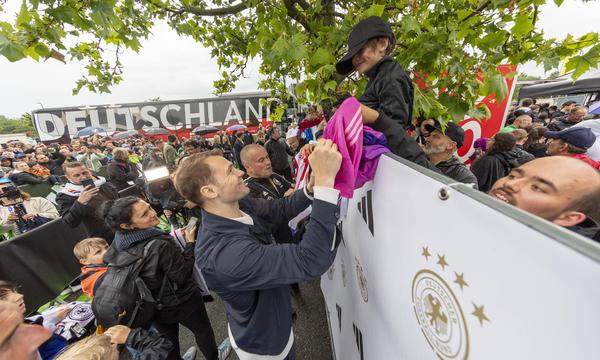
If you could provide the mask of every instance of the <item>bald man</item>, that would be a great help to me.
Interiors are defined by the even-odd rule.
[[[493,197],[559,225],[570,229],[584,236],[600,241],[600,228],[588,215],[597,212],[600,207],[600,175],[593,167],[578,159],[560,156],[535,159],[513,170],[508,175],[496,181],[489,193]]]

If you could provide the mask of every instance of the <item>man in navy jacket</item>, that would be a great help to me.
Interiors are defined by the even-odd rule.
[[[299,191],[289,197],[273,200],[253,199],[247,196],[250,190],[243,184],[243,173],[223,157],[208,153],[194,155],[181,165],[175,176],[176,187],[184,197],[203,208],[202,223],[196,244],[196,262],[201,268],[208,287],[223,298],[227,315],[231,343],[240,359],[295,360],[295,355],[290,288],[291,284],[317,278],[330,267],[336,255],[335,226],[339,218],[338,191],[332,188],[341,163],[341,156],[336,147],[330,140],[320,139],[309,158],[313,176],[307,190]],[[300,244],[276,244],[271,236],[272,228],[287,222],[305,209],[312,204],[312,215]]]

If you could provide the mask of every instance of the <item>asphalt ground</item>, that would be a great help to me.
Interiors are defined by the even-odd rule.
[[[330,340],[325,306],[319,284],[320,280],[316,280],[300,284],[300,291],[295,292],[295,300],[297,317],[294,323],[294,330],[297,360],[332,360]],[[215,295],[215,301],[205,304],[215,335],[218,344],[227,337],[227,324],[223,304],[219,297]],[[194,338],[190,331],[180,326],[180,346],[182,353],[195,344]],[[240,360],[233,350],[228,359],[233,360]],[[205,359],[199,351],[196,360]],[[128,356],[121,356],[122,359],[131,358]]]

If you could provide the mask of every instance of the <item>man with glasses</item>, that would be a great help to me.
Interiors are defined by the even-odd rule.
[[[560,131],[568,128],[582,121],[586,116],[588,112],[587,108],[583,106],[578,107],[574,107],[571,111],[567,116],[554,119],[548,126],[548,130],[553,131]]]

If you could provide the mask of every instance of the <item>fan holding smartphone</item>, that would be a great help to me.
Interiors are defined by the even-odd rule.
[[[103,218],[97,214],[97,209],[99,209],[102,203],[107,200],[114,200],[118,198],[118,193],[115,187],[100,176],[94,177],[91,170],[84,164],[80,162],[71,162],[63,165],[63,170],[68,181],[62,190],[57,194],[56,199],[60,213],[65,223],[70,227],[74,228],[83,223],[90,237],[100,237],[111,243],[114,233],[105,223]]]

